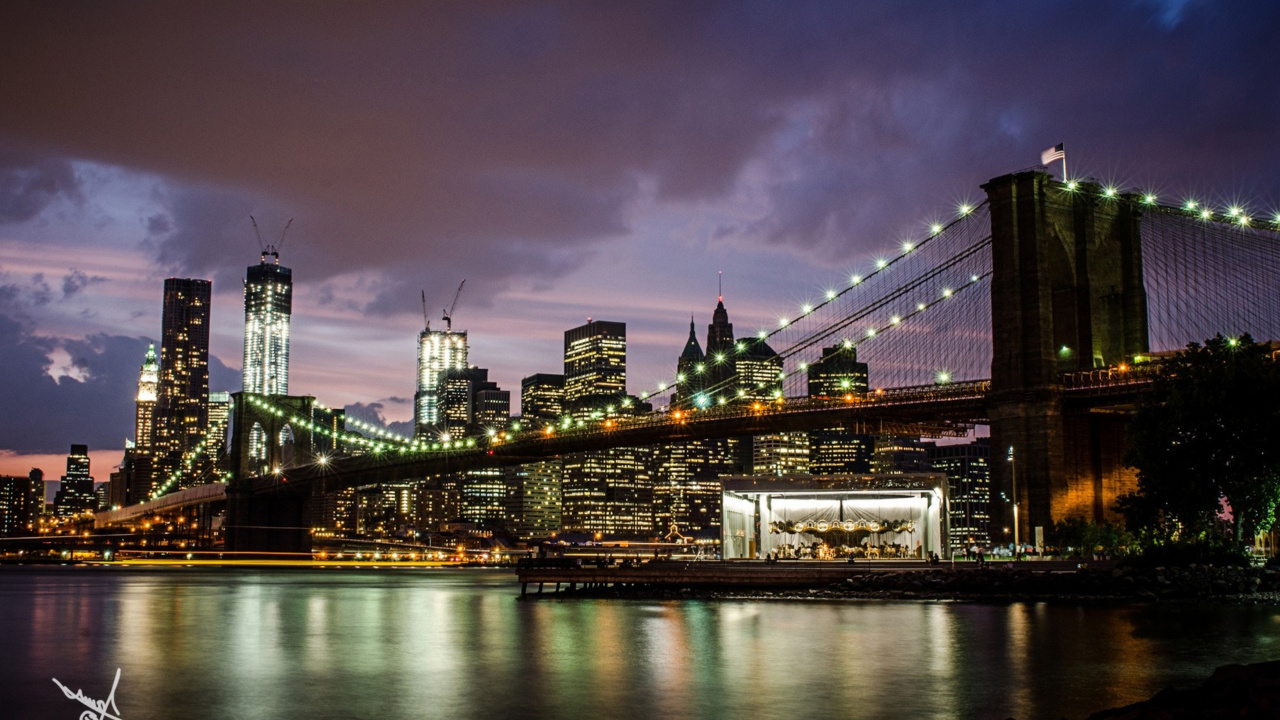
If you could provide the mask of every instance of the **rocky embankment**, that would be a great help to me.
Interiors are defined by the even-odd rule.
[[[649,587],[644,585],[582,589],[572,594],[594,597],[636,597],[666,599],[694,598],[855,599],[925,599],[984,602],[1026,601],[1076,601],[1141,602],[1210,600],[1223,602],[1280,604],[1280,571],[1272,569],[1203,566],[1142,568],[1122,567],[1104,569],[1086,566],[1069,572],[1039,570],[1033,561],[1013,565],[990,565],[982,570],[969,567],[956,570],[947,566],[915,570],[876,570],[857,574],[824,588],[767,588]]]
[[[912,571],[873,573],[855,576],[811,595],[894,598],[910,597],[943,598],[960,600],[1091,599],[1147,601],[1216,599],[1249,602],[1280,602],[1280,572],[1271,569],[1200,566],[1176,567],[1094,569],[1086,566],[1071,572],[1038,572],[1030,562],[1009,567],[992,566],[982,570],[955,571],[944,569],[921,572]]]
[[[1280,718],[1280,661],[1248,665],[1229,665],[1218,668],[1206,682],[1198,688],[1182,690],[1168,688],[1148,700],[1123,707],[1092,714],[1088,720],[1225,720],[1229,718]]]

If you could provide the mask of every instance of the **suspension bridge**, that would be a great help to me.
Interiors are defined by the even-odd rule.
[[[760,342],[776,350],[777,378],[749,385],[736,375],[699,387],[693,403],[672,402],[672,396],[694,379],[678,375],[639,396],[661,410],[637,415],[627,399],[584,417],[539,427],[512,424],[473,438],[405,439],[368,425],[357,433],[334,424],[312,397],[235,394],[228,476],[207,478],[225,484],[227,548],[238,550],[308,551],[311,498],[343,488],[476,469],[519,465],[569,453],[842,426],[873,435],[963,436],[979,425],[988,426],[997,455],[992,465],[994,486],[1014,494],[1023,538],[1031,528],[1069,517],[1112,520],[1115,499],[1135,486],[1123,459],[1127,414],[1148,391],[1162,355],[1216,335],[1280,339],[1280,217],[1254,218],[1244,207],[1211,205],[1204,198],[1173,201],[1088,181],[1057,182],[1040,168],[997,177],[982,186],[986,200],[957,208],[950,218],[933,223],[861,273],[844,278],[758,336],[737,341],[733,351],[747,354]],[[869,391],[811,398],[805,373],[831,346],[851,350],[870,367]],[[155,502],[191,482],[186,466],[160,484]],[[249,436],[280,438],[287,434],[294,442],[250,449]],[[143,506],[116,511],[112,523],[146,511]]]

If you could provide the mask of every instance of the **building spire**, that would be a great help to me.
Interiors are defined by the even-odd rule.
[[[722,303],[723,299],[722,282],[722,278],[723,272],[718,270],[718,302]]]

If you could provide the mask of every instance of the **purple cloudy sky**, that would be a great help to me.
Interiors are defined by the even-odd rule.
[[[740,334],[764,325],[968,198],[990,177],[1035,164],[1043,147],[1065,141],[1075,170],[1125,184],[1244,202],[1260,213],[1280,205],[1280,61],[1280,3],[1110,0],[1105,2],[419,3],[4,3],[0,23],[0,473],[24,472],[35,463],[56,476],[69,443],[90,443],[101,480],[132,430],[132,397],[145,344],[159,336],[162,278],[175,275],[214,278],[213,388],[238,390],[242,323],[240,278],[257,254],[250,213],[270,237],[296,217],[282,256],[295,278],[291,390],[400,422],[410,418],[421,288],[435,318],[464,278],[468,279],[454,322],[472,333],[472,361],[516,393],[523,374],[560,371],[562,331],[591,317],[628,323],[631,385],[638,390],[670,375],[693,312],[704,329],[714,304],[716,271],[724,270],[726,303]]]

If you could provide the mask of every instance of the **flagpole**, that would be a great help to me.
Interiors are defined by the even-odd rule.
[[[1066,160],[1065,151],[1064,149],[1062,158],[1063,174],[1063,179],[1062,177],[1063,184],[1069,182],[1067,171],[1067,165]]]

